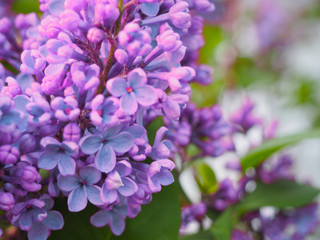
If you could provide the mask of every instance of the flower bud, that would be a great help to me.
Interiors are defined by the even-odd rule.
[[[14,206],[15,202],[14,196],[10,193],[2,192],[0,192],[0,209],[7,212],[7,211],[11,210]]]

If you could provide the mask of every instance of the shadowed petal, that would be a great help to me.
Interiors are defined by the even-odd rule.
[[[48,228],[52,230],[57,230],[62,229],[63,225],[64,225],[64,221],[62,215],[57,211],[49,211],[47,217],[43,222],[47,228]]]
[[[23,212],[20,217],[19,220],[19,225],[21,229],[26,231],[30,230],[30,229],[32,225],[32,215],[27,211],[28,212]]]
[[[102,199],[108,203],[111,203],[115,202],[118,196],[117,191],[116,189],[108,189],[106,184],[103,184],[102,189],[101,195]]]
[[[125,217],[119,214],[117,214],[113,212],[112,217],[110,224],[111,231],[116,235],[118,236],[122,234],[125,228]]]
[[[99,211],[93,215],[90,219],[91,224],[95,226],[96,227],[102,227],[107,225],[111,220],[112,215],[111,214],[108,210],[101,210]]]
[[[138,188],[135,182],[129,178],[125,177],[123,179],[122,177],[123,186],[119,187],[118,190],[123,196],[130,196],[134,194],[137,190]]]
[[[50,170],[54,168],[58,163],[60,159],[63,154],[57,153],[58,152],[49,151],[45,151],[39,158],[38,163],[38,167],[43,169]]]
[[[41,222],[35,222],[32,226],[32,227],[28,233],[28,239],[37,240],[45,240],[47,239],[49,235],[49,231],[45,225]]]

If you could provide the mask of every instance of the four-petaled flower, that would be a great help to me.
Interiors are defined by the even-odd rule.
[[[88,135],[82,138],[79,143],[82,152],[89,155],[97,153],[95,157],[95,162],[97,169],[103,172],[107,173],[113,170],[116,164],[116,154],[122,155],[128,151],[132,147],[133,143],[133,138],[130,133],[126,132],[121,132],[122,128],[122,125],[118,125],[113,127],[108,128],[103,135],[93,134]]]
[[[38,167],[44,169],[50,170],[54,168],[58,165],[59,172],[63,175],[71,175],[75,173],[76,163],[72,157],[77,156],[78,152],[78,147],[77,143],[65,141],[61,143],[55,139],[51,137],[46,137],[41,140],[41,144],[44,149],[43,153],[40,156],[38,162]]]
[[[129,114],[134,114],[137,110],[139,104],[142,106],[150,106],[156,103],[157,99],[157,95],[155,89],[151,86],[147,84],[147,77],[145,72],[141,68],[137,68],[129,73],[126,81],[124,78],[118,77],[109,80],[106,85],[108,90],[112,95],[116,97],[120,97],[120,108]]]
[[[73,175],[64,176],[60,175],[58,178],[58,185],[61,191],[70,192],[68,196],[68,207],[71,212],[78,212],[82,210],[86,207],[88,199],[92,204],[98,205],[102,205],[103,203],[100,197],[101,188],[95,185],[99,181],[101,177],[101,172],[95,168],[90,166],[86,166],[88,167],[81,168],[79,172],[79,176]]]

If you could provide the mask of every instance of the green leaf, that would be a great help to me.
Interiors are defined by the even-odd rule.
[[[213,234],[209,231],[204,231],[200,232],[196,234],[188,235],[184,236],[180,236],[179,240],[213,240]]]
[[[255,148],[250,151],[246,156],[242,158],[241,163],[243,171],[244,171],[252,167],[256,167],[273,154],[281,149],[285,147],[296,143],[302,140],[310,138],[315,138],[320,137],[320,129],[315,129],[317,130],[313,130],[302,133],[289,136],[281,137],[266,141],[266,142]]]
[[[73,213],[68,210],[67,205],[66,198],[62,199],[64,200],[55,201],[55,209],[62,213],[64,220],[65,224],[62,230],[55,231],[51,231],[51,236],[48,240],[59,240],[63,239],[74,240],[86,239],[105,240],[109,240],[112,238],[112,234],[108,226],[101,228],[97,228],[91,225],[90,221],[90,217],[100,209],[89,203],[85,210],[77,213]]]
[[[120,240],[174,240],[178,239],[179,231],[181,220],[180,214],[181,208],[179,198],[179,194],[178,181],[169,186],[163,187],[160,193],[153,194],[153,199],[151,203],[142,207],[142,210],[135,219],[127,219],[125,233],[119,237],[115,237],[111,239],[113,240],[115,239]]]
[[[210,194],[216,191],[218,187],[218,185],[215,173],[214,172],[211,167],[206,164],[202,162],[200,163],[194,164],[194,167],[196,171],[196,181],[198,185],[202,192],[207,193],[205,194]]]
[[[265,206],[271,206],[280,208],[295,207],[300,207],[309,204],[320,192],[320,190],[309,185],[304,184],[300,184],[292,181],[281,180],[270,184],[265,184],[261,182],[258,182],[255,190],[244,197],[237,207],[238,212],[241,214],[258,209]]]
[[[211,228],[211,231],[216,240],[229,240],[231,239],[232,231],[234,227],[235,219],[235,215],[234,208],[235,207],[231,206],[226,210],[225,210],[213,224]]]
[[[12,3],[12,8],[11,10],[18,13],[28,13],[35,12],[39,14],[41,13],[39,9],[39,1],[37,0],[15,0],[13,4]]]

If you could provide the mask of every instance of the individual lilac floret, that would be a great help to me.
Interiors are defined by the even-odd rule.
[[[154,143],[151,154],[151,157],[156,160],[160,159],[164,159],[169,158],[170,155],[173,147],[173,145],[171,141],[166,139],[162,140],[168,131],[169,130],[165,127],[161,127],[157,132],[155,138]]]
[[[123,30],[119,33],[118,38],[119,38],[119,42],[126,50],[130,56],[134,56],[135,57],[139,56],[143,56],[151,51],[152,48],[150,44],[151,44],[151,40],[150,33],[144,29],[140,29],[142,28],[136,23],[132,22],[127,24],[126,24]]]
[[[202,222],[204,218],[207,211],[207,208],[205,204],[206,203],[200,203],[194,204],[190,206],[185,207],[182,209],[181,216],[182,221],[181,225],[181,229],[183,229],[187,227],[187,225],[193,221]]]
[[[144,161],[151,152],[151,146],[148,144],[147,139],[147,133],[146,129],[141,126],[137,125],[133,125],[129,127],[124,130],[128,132],[134,137],[134,143],[132,147],[129,152],[130,157],[136,161]]]
[[[238,199],[238,192],[233,185],[232,181],[229,179],[224,179],[219,185],[219,187],[218,191],[211,195],[208,204],[209,207],[219,211],[222,211],[226,209],[230,204],[235,203]]]
[[[78,142],[80,140],[81,136],[81,130],[78,124],[77,124],[73,122],[68,124],[64,127],[63,133],[63,137],[65,141],[69,141]]]
[[[262,121],[254,115],[253,111],[254,105],[252,101],[248,98],[247,97],[241,108],[236,112],[235,112],[231,118],[231,120],[236,126],[236,127],[240,128],[239,131],[241,131],[245,133],[252,127],[255,125],[260,125]]]
[[[53,200],[47,196],[43,196],[39,199],[32,199],[28,201],[16,204],[12,211],[13,217],[11,221],[12,225],[19,226],[23,230],[28,231],[28,237],[30,240],[39,239],[47,239],[50,233],[50,230],[58,230],[62,228],[64,224],[63,217],[59,212],[55,211],[49,211],[53,206]]]
[[[17,169],[15,175],[19,180],[22,187],[26,190],[30,192],[39,192],[42,187],[41,183],[40,185],[41,177],[41,176],[35,167],[30,165],[26,162],[19,162],[17,165]]]
[[[28,118],[28,122],[34,125],[43,125],[49,122],[51,118],[52,114],[52,111],[50,106],[48,102],[38,93],[34,93],[32,97],[32,102],[31,102],[26,105],[26,109],[29,114]]]
[[[52,102],[51,103],[52,108],[55,112],[55,117],[59,120],[64,122],[68,121],[72,121],[76,119],[79,115],[80,114],[80,110],[78,107],[78,103],[76,99],[71,96],[69,96],[65,98],[59,97],[54,98]]]
[[[65,141],[61,143],[55,139],[51,137],[46,137],[41,140],[41,144],[44,149],[38,160],[38,167],[44,169],[50,170],[58,166],[59,172],[64,175],[74,174],[76,165],[74,159],[71,157],[77,156],[78,152],[78,145],[72,142]]]
[[[171,160],[165,159],[161,159],[163,160],[157,160],[151,163],[148,169],[148,182],[149,186],[152,191],[153,192],[157,192],[161,191],[161,185],[167,186],[174,182],[174,180],[173,176],[171,172],[175,166],[173,162]]]
[[[139,104],[142,106],[150,106],[157,102],[157,97],[155,89],[151,86],[147,84],[147,77],[145,73],[141,68],[137,68],[130,72],[127,77],[128,82],[124,78],[118,77],[112,79],[107,82],[107,88],[114,97],[120,97],[120,108],[129,114],[134,114],[137,110]]]
[[[90,218],[90,222],[96,227],[103,227],[107,225],[109,225],[113,233],[118,236],[122,234],[125,228],[125,217],[127,214],[127,210],[126,205],[114,205],[112,209],[107,209],[101,210],[96,213]]]
[[[114,170],[109,173],[108,174],[102,187],[102,190],[101,195],[103,199],[103,200],[110,204],[111,203],[115,202],[118,198],[118,194],[122,194],[120,195],[127,197],[132,195],[136,192],[138,188],[136,184],[132,179],[128,177],[131,173],[132,172],[132,168],[129,162],[125,160],[121,160],[123,161],[118,162],[115,167]]]
[[[147,18],[141,21],[141,24],[144,25],[157,24],[170,20],[173,25],[178,28],[185,29],[189,28],[191,24],[191,17],[188,11],[189,4],[184,1],[182,1],[177,3],[170,8],[169,12],[164,14],[153,17]]]
[[[101,188],[95,185],[101,178],[101,172],[93,167],[88,166],[80,169],[79,176],[74,175],[70,176],[58,176],[58,185],[61,190],[66,192],[70,192],[68,196],[68,207],[71,212],[78,212],[82,210],[86,207],[88,199],[92,204],[98,205],[102,205],[103,203],[100,197]]]
[[[12,209],[14,207],[15,203],[15,199],[13,195],[11,193],[7,192],[0,192],[0,209],[7,212],[8,211]]]
[[[20,154],[19,150],[15,147],[11,145],[1,145],[0,148],[0,163],[4,164],[4,165],[8,164],[12,164],[16,163],[20,155]]]
[[[127,132],[121,132],[122,125],[116,125],[118,126],[107,128],[103,135],[94,134],[94,135],[90,134],[85,136],[81,139],[79,144],[82,152],[86,154],[91,155],[97,153],[95,157],[95,162],[97,169],[103,172],[107,173],[113,170],[116,164],[116,153],[121,155],[128,151],[132,147],[133,143],[133,137]]]
[[[87,37],[90,41],[94,43],[98,43],[102,41],[105,37],[105,33],[101,30],[95,27],[94,28],[90,28],[88,32]]]
[[[104,99],[103,95],[99,94],[93,99],[91,103],[91,107],[92,111],[90,113],[90,118],[95,125],[100,126],[104,123],[105,126],[114,124],[118,119],[116,114],[115,113],[118,109],[118,99],[114,97],[111,97]]]

